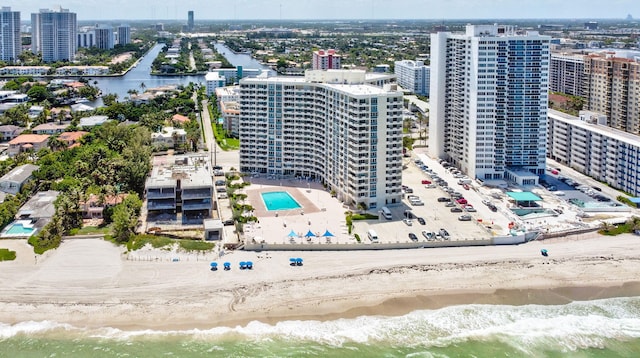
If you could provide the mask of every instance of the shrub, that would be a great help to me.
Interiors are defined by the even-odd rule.
[[[17,252],[2,248],[0,250],[0,261],[10,261],[15,260],[16,256],[16,253]]]
[[[357,234],[354,234],[354,236],[357,242],[361,242],[361,238],[360,238],[359,234],[355,233]]]
[[[191,240],[180,240],[179,244],[181,248],[187,251],[207,251],[211,250],[215,247],[215,243],[201,241]]]

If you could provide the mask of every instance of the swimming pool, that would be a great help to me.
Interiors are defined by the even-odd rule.
[[[552,216],[557,217],[558,213],[552,209],[540,208],[522,209],[524,208],[515,208],[510,210],[520,217],[524,219],[532,219],[545,217]]]
[[[276,192],[269,192],[261,193],[262,198],[265,205],[268,211],[281,210],[289,210],[301,208],[301,206],[288,192],[284,191],[280,191]]]
[[[29,237],[34,234],[37,229],[32,227],[30,227],[31,223],[24,223],[19,221],[12,224],[4,231],[3,236],[6,237]]]

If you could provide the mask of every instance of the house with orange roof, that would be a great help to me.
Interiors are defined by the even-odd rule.
[[[172,122],[183,124],[189,121],[190,121],[190,119],[184,115],[176,114],[172,117]]]
[[[50,136],[42,134],[22,134],[9,141],[9,147],[7,153],[11,158],[22,152],[28,151],[32,151],[36,152],[48,146],[48,140]]]
[[[102,198],[95,194],[90,194],[87,200],[79,203],[80,208],[83,218],[88,219],[103,219],[103,213],[105,208],[114,206],[121,203],[128,194],[122,193],[123,194],[112,195],[108,195]]]
[[[84,135],[88,134],[88,132],[82,131],[76,131],[72,132],[66,132],[62,133],[58,136],[58,140],[66,144],[66,148],[70,149],[81,145],[80,140]]]

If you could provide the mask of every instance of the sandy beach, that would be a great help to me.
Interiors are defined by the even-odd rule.
[[[231,252],[218,259],[216,253],[201,255],[146,249],[130,254],[108,242],[92,239],[68,240],[57,250],[36,258],[24,240],[1,241],[0,246],[18,251],[18,260],[11,262],[0,262],[0,321],[11,324],[24,321],[54,321],[89,327],[117,327],[123,329],[153,328],[167,330],[239,325],[255,320],[271,323],[283,320],[300,319],[322,320],[363,315],[399,315],[418,309],[436,308],[456,304],[478,303],[505,304],[559,304],[577,300],[640,295],[640,283],[636,274],[640,271],[640,237],[629,235],[610,237],[593,235],[584,238],[574,237],[512,246],[472,247],[359,252]],[[232,263],[231,271],[209,271],[209,264],[212,260]],[[238,262],[247,260],[255,262],[253,270],[238,270]],[[303,257],[304,266],[289,267],[289,257]],[[546,248],[550,255],[545,258],[540,255],[540,248]]]

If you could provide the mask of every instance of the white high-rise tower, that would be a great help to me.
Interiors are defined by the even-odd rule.
[[[490,25],[468,25],[464,34],[441,32],[431,36],[430,128],[429,139],[430,156],[446,159],[471,177],[484,180],[501,179],[517,180],[523,184],[535,184],[537,177],[545,172],[549,68],[550,55],[549,48],[550,38],[534,31],[522,32],[508,26]],[[530,177],[522,182],[524,176]]]
[[[44,9],[40,9],[40,13],[31,13],[32,27],[32,52],[36,53],[40,52],[44,62],[68,61],[73,61],[77,47],[77,20],[76,13],[69,12],[68,9],[59,8],[54,10]]]
[[[10,7],[2,7],[0,10],[0,61],[15,62],[18,58],[21,51],[20,12],[12,11]]]

